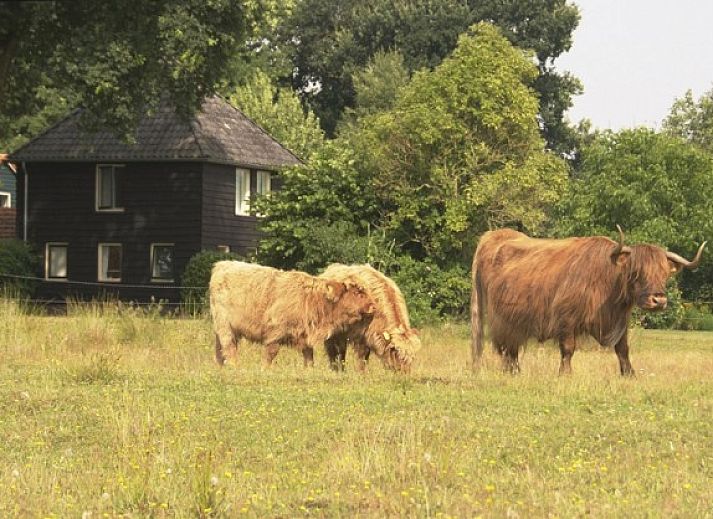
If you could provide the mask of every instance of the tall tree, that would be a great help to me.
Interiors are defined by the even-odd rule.
[[[3,21],[0,31],[0,112],[6,121],[13,121],[49,108],[42,96],[43,89],[86,108],[86,123],[106,125],[127,136],[142,115],[156,106],[161,98],[167,98],[185,117],[197,109],[205,97],[214,91],[229,59],[244,44],[251,18],[261,9],[264,0],[159,0],[148,2],[141,0],[119,0],[112,2],[96,2],[92,0],[76,0],[71,2],[0,2],[0,17]],[[0,141],[4,144],[22,142],[1,127]],[[49,107],[50,116],[57,111],[61,103]]]
[[[530,56],[510,44],[493,26],[481,23],[462,36],[453,53],[432,71],[419,71],[399,92],[392,109],[363,117],[354,128],[322,148],[305,169],[285,171],[283,189],[263,202],[265,238],[261,244],[260,256],[283,267],[303,265],[313,268],[326,257],[320,256],[316,262],[311,251],[328,247],[311,247],[312,241],[331,233],[348,246],[366,243],[384,253],[392,242],[398,254],[429,261],[441,269],[461,268],[468,263],[477,234],[493,226],[514,225],[531,232],[542,232],[549,209],[559,198],[567,185],[567,169],[562,159],[544,149],[537,122],[538,100],[528,83],[538,74]],[[330,233],[314,233],[318,227],[330,227]]]
[[[663,123],[664,130],[671,135],[675,135],[695,144],[713,153],[713,88],[695,101],[690,90],[681,98],[675,101],[668,116]]]
[[[567,74],[561,74],[554,69],[554,60],[571,46],[573,32],[579,21],[578,8],[564,0],[389,0],[303,0],[297,3],[291,20],[282,27],[282,44],[290,49],[295,72],[290,79],[314,108],[328,134],[332,133],[345,108],[355,106],[353,74],[365,66],[378,51],[398,50],[403,56],[407,69],[412,72],[424,67],[433,68],[455,48],[458,36],[474,23],[485,20],[496,24],[514,45],[534,51],[539,74],[532,81],[539,94],[543,133],[550,147],[566,152],[571,144],[568,129],[562,118],[564,112],[571,106],[571,97],[582,90],[579,81]]]
[[[323,145],[324,135],[314,114],[309,110],[305,112],[297,95],[289,88],[278,88],[266,73],[258,68],[253,74],[252,78],[246,85],[238,87],[229,95],[230,102],[255,121],[282,144],[303,159],[307,159]]]

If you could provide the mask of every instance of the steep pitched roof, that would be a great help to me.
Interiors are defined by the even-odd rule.
[[[205,100],[201,110],[188,122],[181,120],[167,104],[163,104],[154,115],[143,118],[137,127],[135,144],[127,144],[108,131],[85,134],[78,125],[82,110],[78,109],[10,155],[13,161],[127,161],[196,160],[259,167],[272,167],[294,165],[301,163],[297,157],[241,112],[222,98],[216,96]]]

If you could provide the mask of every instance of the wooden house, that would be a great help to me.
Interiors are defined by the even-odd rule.
[[[16,234],[16,177],[10,166],[4,163],[5,155],[0,153],[0,239],[14,238]]]
[[[190,257],[204,249],[247,253],[257,245],[257,218],[250,209],[251,196],[276,188],[279,168],[300,164],[299,159],[233,106],[220,97],[208,98],[191,121],[182,120],[167,106],[139,122],[134,144],[127,144],[108,131],[85,134],[79,125],[81,112],[77,110],[9,156],[19,167],[17,178],[17,236],[34,245],[43,257],[39,298],[98,297],[108,293],[126,300],[145,301],[151,298],[178,301],[180,277]]]

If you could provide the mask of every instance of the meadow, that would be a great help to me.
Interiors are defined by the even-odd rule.
[[[713,517],[713,333],[632,330],[632,359],[637,377],[620,378],[615,353],[586,343],[574,355],[572,376],[557,377],[559,354],[555,345],[529,345],[521,359],[522,373],[516,376],[502,374],[496,356],[488,350],[485,368],[475,375],[468,370],[468,327],[464,324],[444,324],[422,330],[424,349],[411,376],[386,372],[374,358],[366,374],[357,373],[348,362],[345,374],[330,372],[324,353],[318,350],[314,369],[304,369],[297,353],[283,349],[271,370],[262,368],[259,346],[243,344],[238,364],[219,369],[213,361],[213,342],[208,319],[175,319],[112,307],[70,308],[68,317],[22,313],[13,302],[0,302],[0,517],[576,517]]]

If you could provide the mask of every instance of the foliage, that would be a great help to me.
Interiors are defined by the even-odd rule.
[[[398,91],[409,82],[409,73],[404,63],[403,55],[397,51],[387,52],[377,51],[364,68],[357,71],[352,75],[352,80],[355,94],[354,99],[354,108],[346,107],[341,124],[352,124],[365,116],[392,109],[396,101]]]
[[[167,98],[183,116],[192,114],[215,88],[231,55],[244,44],[251,17],[259,11],[262,1],[202,0],[158,1],[128,0],[106,3],[89,0],[78,0],[71,2],[0,2],[0,18],[6,22],[0,29],[0,110],[4,122],[19,120],[13,128],[0,125],[0,144],[16,146],[32,135],[40,124],[53,121],[66,105],[78,104],[86,108],[84,122],[90,127],[105,125],[127,138],[141,116],[157,106],[161,98]],[[17,140],[12,132],[18,130],[26,132],[23,139]],[[39,113],[39,120],[22,121]]]
[[[663,123],[664,130],[671,135],[677,136],[701,147],[709,152],[713,152],[713,88],[702,95],[696,103],[693,98],[692,93],[689,89],[683,97],[675,101],[668,116]]]
[[[13,239],[4,239],[0,241],[0,274],[5,274],[13,276],[17,276],[36,277],[39,269],[39,257],[31,247],[22,241]],[[23,298],[30,298],[36,285],[35,281],[0,276],[0,292]]]
[[[705,304],[690,303],[684,305],[682,317],[677,325],[677,329],[686,330],[713,331],[713,314],[709,305]]]
[[[539,94],[544,133],[550,147],[558,148],[560,142],[567,143],[568,129],[561,116],[571,105],[572,96],[582,92],[578,79],[554,69],[554,60],[571,46],[573,32],[579,21],[578,8],[565,0],[504,2],[497,0],[466,2],[459,0],[379,0],[366,3],[358,0],[303,0],[295,6],[292,17],[281,28],[281,44],[292,59],[294,74],[289,75],[295,88],[302,92],[319,117],[328,134],[332,134],[345,109],[357,106],[354,73],[362,69],[380,52],[399,51],[409,72],[436,66],[456,48],[459,35],[475,22],[488,21],[494,23],[513,44],[521,48],[534,50],[538,72],[532,82]]]
[[[190,310],[195,309],[201,309],[207,307],[207,292],[212,270],[214,263],[224,260],[239,260],[239,256],[233,253],[227,253],[210,250],[205,250],[196,254],[189,260],[181,277],[181,295],[182,301]]]
[[[381,206],[388,211],[382,224],[387,234],[417,259],[429,258],[441,267],[454,262],[464,264],[470,259],[477,235],[490,228],[511,225],[535,234],[543,229],[548,209],[564,192],[567,182],[566,166],[562,160],[546,152],[538,132],[536,95],[527,85],[538,73],[527,56],[513,46],[490,24],[478,24],[461,37],[455,52],[432,71],[419,71],[400,92],[393,109],[365,118],[361,123],[361,131],[352,138],[373,173],[372,181]]]
[[[264,235],[258,247],[258,261],[283,269],[300,268],[312,272],[343,255],[328,259],[320,249],[330,231],[321,229],[333,226],[341,243],[335,243],[335,247],[347,248],[351,243],[351,238],[347,236],[347,231],[365,235],[378,219],[378,209],[376,196],[371,187],[369,177],[357,167],[357,156],[352,147],[340,140],[327,142],[311,159],[305,166],[286,169],[281,174],[282,185],[280,190],[256,201],[256,210],[265,215],[260,226]],[[310,252],[316,252],[318,257],[310,257]]]
[[[629,243],[648,242],[661,245],[691,258],[700,242],[713,236],[713,159],[702,151],[676,138],[644,128],[615,132],[603,132],[582,150],[580,169],[572,182],[570,195],[562,199],[558,209],[556,232],[563,236],[582,235],[614,235],[617,223],[623,226]],[[703,276],[697,274],[697,284],[702,279],[713,280],[710,257],[704,254],[702,268]],[[687,280],[691,274],[685,273],[681,285],[688,298],[696,296]]]
[[[324,136],[319,126],[319,122],[311,111],[305,112],[297,95],[289,88],[277,88],[265,72],[257,70],[248,84],[237,88],[229,95],[229,101],[257,123],[279,142],[303,159],[307,159],[323,144]]]
[[[430,261],[417,261],[407,256],[400,256],[391,267],[391,275],[403,293],[409,310],[409,314],[413,325],[420,326],[426,323],[433,323],[445,316],[459,318],[463,318],[467,315],[471,285],[470,278],[466,269],[459,265],[452,266],[448,269],[442,269]]]

